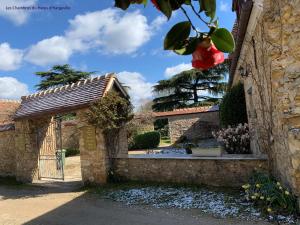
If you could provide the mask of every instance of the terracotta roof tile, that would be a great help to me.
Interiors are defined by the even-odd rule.
[[[243,43],[247,28],[249,19],[251,14],[253,3],[254,2],[250,0],[247,0],[243,1],[238,1],[238,8],[237,12],[238,18],[235,22],[232,32],[235,39],[236,45],[235,51],[228,56],[231,60],[231,62],[229,74],[230,74],[229,79],[229,85],[230,87],[233,81],[234,75],[234,74],[237,68],[237,64],[240,54]]]
[[[102,97],[110,80],[113,76],[111,73],[110,75],[91,78],[74,83],[70,85],[63,86],[59,88],[55,88],[40,92],[27,96],[22,97],[21,105],[17,111],[14,117],[16,119],[25,118],[23,117],[39,116],[45,114],[58,113],[72,110],[84,107],[100,97]]]
[[[163,117],[170,116],[181,115],[192,114],[201,113],[212,112],[219,111],[219,106],[215,105],[216,106],[199,107],[189,108],[177,109],[172,111],[160,112],[155,112],[153,113],[154,117]]]

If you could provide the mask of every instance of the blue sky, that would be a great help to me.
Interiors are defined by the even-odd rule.
[[[0,26],[2,30],[0,37],[0,98],[9,98],[18,99],[20,96],[35,92],[35,86],[40,80],[34,73],[38,71],[46,71],[56,64],[68,64],[77,69],[89,71],[96,71],[99,75],[110,72],[117,72],[120,80],[130,86],[132,98],[135,105],[139,105],[151,97],[151,86],[157,81],[173,75],[179,72],[190,68],[191,56],[178,56],[171,52],[162,50],[163,37],[173,24],[186,20],[180,11],[176,12],[169,22],[150,4],[145,8],[139,5],[135,5],[125,12],[113,7],[113,0],[0,0]],[[217,15],[220,19],[220,26],[231,30],[236,16],[231,11],[231,0],[218,0]],[[61,10],[7,10],[14,6],[67,6],[71,9]],[[198,21],[194,24],[200,30],[206,28]]]

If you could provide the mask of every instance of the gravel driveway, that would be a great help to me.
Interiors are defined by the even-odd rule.
[[[125,204],[107,199],[100,198],[99,195],[85,192],[78,189],[78,182],[71,182],[67,183],[53,183],[40,186],[0,186],[0,225],[17,225],[21,224],[30,225],[226,225],[224,224],[233,225],[266,225],[270,223],[259,222],[243,221],[233,219],[217,219],[205,214],[201,214],[198,210],[164,209],[160,209],[143,206],[126,206]]]

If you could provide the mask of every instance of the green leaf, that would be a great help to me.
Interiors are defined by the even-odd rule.
[[[185,21],[183,22],[177,23],[177,24],[173,26],[167,34],[164,41],[164,49],[167,50],[173,50],[178,48],[179,45],[189,37],[191,30],[191,25],[189,21]]]
[[[171,7],[173,11],[178,9],[184,4],[190,4],[191,2],[191,0],[170,0]]]
[[[207,16],[211,18],[211,22],[215,17],[216,11],[216,0],[199,0],[200,8],[200,12],[204,11],[206,15]]]
[[[143,0],[142,3],[142,5],[143,3],[146,7],[148,0]]]
[[[193,53],[196,49],[199,42],[200,41],[196,38],[195,37],[191,38],[180,48],[174,50],[175,53],[181,55],[189,55]]]
[[[172,6],[171,8],[170,0],[158,0],[156,1],[159,9],[169,20],[172,14]]]
[[[115,7],[122,8],[120,9],[126,10],[130,5],[131,1],[129,0],[115,0]]]
[[[234,39],[232,35],[227,29],[223,28],[218,28],[220,29],[216,29],[214,33],[211,36],[211,38],[217,49],[221,51],[226,53],[230,53],[234,51],[235,47],[235,44]]]

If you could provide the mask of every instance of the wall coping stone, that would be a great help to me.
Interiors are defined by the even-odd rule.
[[[148,155],[142,154],[144,155],[127,155],[129,156],[125,158],[123,157],[119,157],[119,159],[167,159],[186,160],[218,160],[222,161],[222,160],[226,161],[245,160],[247,161],[252,160],[268,160],[267,156],[265,155],[258,156],[250,154],[251,155],[238,155],[227,157],[229,156],[215,157],[203,157],[183,156],[177,156],[171,155],[173,156],[159,155]]]

